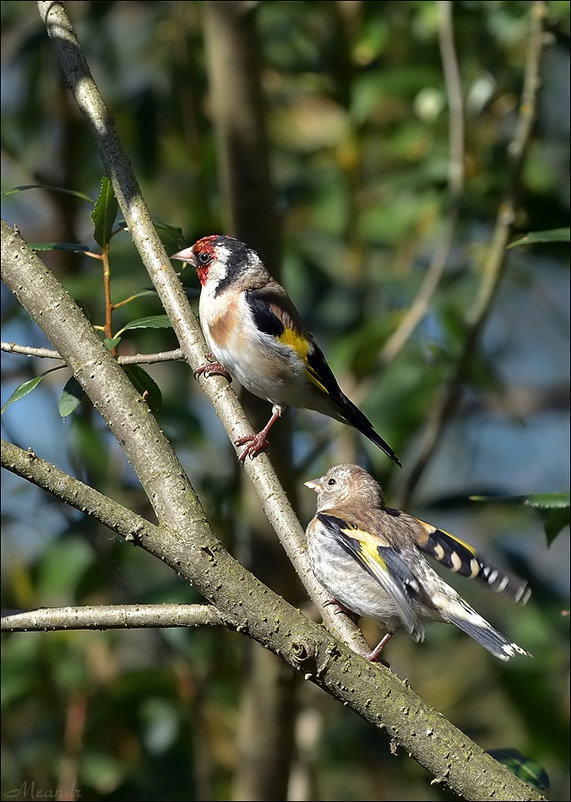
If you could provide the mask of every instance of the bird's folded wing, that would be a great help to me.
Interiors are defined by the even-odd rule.
[[[378,582],[381,587],[392,599],[395,604],[404,627],[418,640],[422,640],[424,631],[415,614],[410,597],[417,596],[420,589],[418,581],[410,568],[397,551],[382,537],[371,533],[354,525],[335,515],[318,513],[316,517],[358,563]]]
[[[478,554],[473,547],[456,537],[425,522],[415,519],[419,527],[414,527],[416,533],[416,541],[420,550],[427,554],[452,571],[468,578],[477,578],[487,583],[494,591],[506,593],[517,603],[526,604],[531,592],[525,581],[518,578],[493,565]]]
[[[335,397],[340,393],[338,384],[323,354],[303,324],[300,316],[290,299],[279,285],[270,284],[246,292],[246,298],[253,315],[256,326],[262,332],[276,338],[280,343],[293,349],[305,364],[307,376],[322,392]]]

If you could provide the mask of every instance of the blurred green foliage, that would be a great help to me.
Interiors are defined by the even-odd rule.
[[[465,179],[450,256],[427,315],[394,359],[383,366],[379,354],[416,296],[450,207],[448,101],[438,44],[438,7],[433,2],[273,2],[253,3],[262,54],[262,83],[273,177],[284,242],[283,280],[346,390],[366,411],[407,465],[413,463],[420,433],[462,350],[467,314],[480,281],[481,259],[510,176],[507,154],[520,98],[531,3],[455,1],[453,23],[465,108]],[[548,771],[553,799],[568,799],[568,673],[567,529],[547,548],[540,521],[524,508],[470,504],[468,496],[559,492],[568,489],[568,245],[544,242],[508,251],[508,273],[465,385],[462,404],[411,503],[411,510],[480,546],[498,561],[528,577],[535,596],[525,610],[515,609],[478,588],[456,585],[486,617],[534,654],[534,660],[501,665],[469,639],[436,624],[421,647],[399,634],[391,644],[390,664],[416,691],[486,749],[515,748]],[[3,641],[3,797],[37,789],[79,789],[83,799],[229,799],[236,765],[237,707],[246,664],[241,636],[206,628],[202,631],[134,631],[12,634]],[[200,2],[84,2],[67,4],[85,54],[117,125],[169,253],[200,236],[221,230],[223,224]],[[149,556],[113,539],[110,533],[5,472],[3,486],[3,608],[75,604],[200,601],[196,593]],[[98,197],[103,174],[93,143],[67,89],[33,3],[2,4],[3,190],[29,184],[52,185]],[[298,761],[314,799],[450,799],[405,755],[392,756],[387,739],[314,687],[299,687]],[[159,420],[185,466],[218,535],[237,557],[247,561],[255,533],[268,527],[244,492],[225,436],[185,364],[148,365]],[[56,370],[3,415],[3,433],[146,516],[151,510],[119,448],[87,402],[62,421],[57,404],[69,374]],[[525,169],[515,236],[569,225],[569,4],[552,1],[537,127]],[[97,248],[88,203],[72,194],[34,189],[5,196],[3,216],[30,241],[76,243],[79,250],[49,250],[41,253],[92,321],[102,327],[105,311],[101,266],[80,251]],[[122,330],[118,353],[156,352],[178,347],[169,328],[133,328],[134,321],[164,314],[127,233],[121,230],[110,242],[111,292],[114,303],[135,296],[113,312],[113,333]],[[361,460],[396,495],[403,478],[353,433],[315,414],[294,412],[294,460],[302,481],[342,459]],[[49,347],[43,336],[3,288],[4,340]],[[7,354],[2,361],[4,401],[22,383],[45,371],[45,362]],[[311,518],[313,500],[301,496],[301,521]],[[198,295],[195,276],[181,271],[190,295]],[[254,557],[271,562],[274,544],[266,534],[267,551]]]

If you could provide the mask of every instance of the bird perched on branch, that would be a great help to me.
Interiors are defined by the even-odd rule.
[[[531,655],[494,628],[433,570],[424,555],[428,555],[451,570],[464,576],[482,580],[495,591],[509,594],[515,602],[525,603],[531,594],[525,582],[509,575],[480,557],[472,547],[451,535],[404,512],[386,506],[381,488],[371,475],[357,465],[341,464],[333,467],[322,477],[304,483],[317,493],[317,512],[306,530],[309,557],[313,573],[343,611],[361,617],[368,617],[385,626],[388,631],[373,651],[364,657],[377,661],[383,647],[399,627],[404,627],[416,642],[424,639],[423,619],[444,621],[453,624],[477,641],[500,660],[508,660],[516,654]]]
[[[197,374],[222,373],[236,378],[248,391],[272,403],[272,414],[267,424],[259,433],[242,438],[235,444],[246,445],[239,458],[242,463],[248,457],[253,458],[268,445],[267,434],[288,405],[311,409],[353,426],[379,447],[397,464],[401,464],[395,453],[374,429],[372,423],[342,392],[322,352],[303,323],[298,312],[283,287],[269,274],[256,252],[237,239],[219,234],[205,237],[170,257],[195,266],[202,287],[199,304],[200,323],[210,351],[210,362],[196,370]]]

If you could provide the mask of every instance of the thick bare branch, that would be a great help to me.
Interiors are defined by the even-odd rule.
[[[114,122],[101,96],[81,51],[74,29],[61,2],[38,2],[38,8],[57,53],[69,87],[95,139],[100,156],[111,182],[131,236],[173,326],[185,358],[194,370],[205,363],[206,344],[178,277],[170,263],[154,227],[129,161],[116,132]],[[266,454],[261,454],[253,461],[248,460],[244,467],[257,492],[266,515],[327,625],[357,651],[364,653],[368,648],[360,633],[348,617],[335,615],[324,603],[328,595],[312,581],[305,549],[304,533]],[[252,432],[252,427],[245,415],[234,392],[225,379],[218,376],[201,379],[201,386],[214,407],[232,442]]]
[[[247,583],[245,572],[215,540],[187,479],[146,406],[69,297],[13,231],[3,225],[2,252],[10,287],[41,325],[104,416],[135,468],[161,523],[163,558],[166,564],[194,582],[201,592],[226,615],[229,624],[260,641],[298,670],[378,726],[382,726],[438,778],[468,799],[541,799],[537,793],[518,780],[418,698],[392,674],[381,667],[369,665],[253,579]],[[131,232],[176,329],[185,355],[194,367],[202,361],[205,346],[158,240],[153,240],[152,227],[136,185],[113,130],[113,126],[97,92],[61,3],[38,4],[60,55],[67,79],[95,134]],[[280,527],[288,517],[273,497],[278,493],[265,456],[248,465],[249,472],[262,494],[268,518],[277,515]],[[248,425],[223,380],[210,379],[206,384],[216,406],[219,396],[226,400],[218,406],[233,439]],[[304,537],[285,541],[297,565],[304,567],[298,553]],[[302,532],[297,521],[293,531]]]
[[[191,581],[196,576],[195,586],[212,601],[225,625],[260,641],[309,679],[325,689],[377,727],[383,728],[425,767],[467,799],[538,800],[543,798],[519,780],[413,693],[409,688],[386,668],[367,663],[346,647],[337,643],[327,631],[307,619],[235,563],[204,527],[196,544],[183,532],[157,527],[127,511],[124,527],[118,522],[114,529],[128,536],[143,548],[158,556],[184,578]],[[79,508],[88,503],[88,512],[106,523],[110,523],[107,511],[121,507],[107,498],[101,506],[101,495],[30,453],[9,444],[3,444],[3,465],[63,498]]]
[[[188,479],[147,406],[72,299],[38,257],[31,252],[19,235],[2,221],[1,253],[4,280],[67,362],[117,438],[138,475],[160,522],[160,540],[155,542],[153,532],[143,532],[137,542],[157,549],[162,561],[195,586],[220,611],[228,626],[253,637],[373,724],[387,728],[395,739],[435,776],[441,778],[468,799],[541,799],[536,794],[422,701],[388,670],[367,663],[249,574],[225,550],[213,534]],[[426,728],[426,737],[419,737],[419,721]]]

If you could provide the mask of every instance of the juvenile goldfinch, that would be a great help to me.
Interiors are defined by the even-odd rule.
[[[386,506],[381,486],[364,470],[356,465],[342,464],[334,466],[322,477],[304,483],[317,493],[317,512],[306,529],[309,557],[313,573],[343,611],[383,623],[388,631],[373,651],[364,657],[372,661],[378,659],[383,647],[399,627],[404,627],[417,642],[425,639],[421,619],[438,620],[454,624],[500,659],[506,661],[516,654],[531,655],[494,628],[469,605],[434,571],[423,555],[427,554],[456,573],[485,581],[495,592],[507,592],[515,602],[525,603],[531,593],[524,582],[507,574],[481,558],[472,547],[451,535],[404,512]]]
[[[189,248],[180,251],[171,257],[195,267],[202,286],[199,303],[200,323],[210,351],[211,362],[198,369],[197,373],[223,373],[235,377],[248,391],[272,403],[272,414],[266,426],[257,434],[241,438],[236,445],[247,445],[240,455],[240,461],[254,457],[268,445],[267,434],[288,405],[311,409],[353,426],[378,446],[397,464],[401,464],[395,453],[374,429],[372,423],[342,392],[322,352],[303,323],[298,312],[283,287],[269,274],[256,252],[237,239],[220,235],[212,235],[201,239]]]

